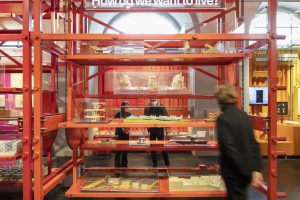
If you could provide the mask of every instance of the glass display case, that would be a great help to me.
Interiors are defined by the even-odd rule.
[[[99,192],[148,192],[146,193],[153,192],[159,192],[159,182],[158,175],[156,170],[128,170],[130,169],[124,170],[107,170],[88,170],[84,177],[83,181],[84,183],[81,188],[81,191],[86,192],[88,191]]]
[[[82,192],[119,192],[142,193],[151,193],[168,192],[172,193],[181,192],[225,192],[225,184],[218,171],[218,167],[212,166],[201,165],[198,167],[182,169],[177,168],[168,168],[146,169],[148,168],[116,169],[104,168],[100,170],[98,169],[88,169],[81,178],[82,182],[81,189]]]
[[[150,105],[151,100],[144,100],[140,101],[132,100],[101,99],[89,98],[75,98],[75,113],[74,117],[76,122],[109,122],[109,120],[114,119],[117,113],[119,112],[120,116],[123,116],[124,112],[129,112],[132,114],[124,119],[123,118],[123,122],[171,122],[186,122],[192,119],[190,114],[192,109],[186,102],[182,102],[181,104],[173,105],[167,100],[163,100],[151,99],[157,103],[157,105],[153,106]],[[122,102],[128,102],[129,106],[124,107],[121,106]]]
[[[127,70],[112,70],[104,73],[105,81],[105,87],[104,93],[117,95],[124,94],[187,94],[192,94],[192,87],[191,80],[192,82],[191,74],[189,70],[180,70],[168,71],[162,70],[158,71],[152,70],[147,71]]]
[[[225,191],[225,184],[221,176],[215,168],[214,166],[209,166],[203,165],[199,167],[199,170],[187,170],[175,171],[169,170],[168,173],[169,191],[172,192],[181,192],[186,191],[184,192],[191,191],[189,192],[202,191]]]

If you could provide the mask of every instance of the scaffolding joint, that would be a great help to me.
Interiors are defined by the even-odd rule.
[[[34,137],[33,140],[33,144],[37,144],[39,140],[39,138]]]

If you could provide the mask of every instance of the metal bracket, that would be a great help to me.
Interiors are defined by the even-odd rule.
[[[28,137],[24,137],[22,141],[23,145],[27,143],[28,143]]]
[[[33,159],[37,159],[38,158],[40,154],[38,153],[34,153],[33,155]]]
[[[41,131],[43,131],[43,132],[48,130],[48,129],[43,127],[42,129],[41,127]]]
[[[273,160],[277,159],[278,156],[286,156],[286,152],[284,151],[276,151],[278,152],[274,152],[271,154],[273,159],[275,159]]]
[[[277,137],[272,137],[272,139],[271,139],[274,144],[275,144],[279,141],[286,141],[286,137],[282,137],[276,136]]]
[[[24,159],[28,158],[28,153],[23,153],[22,158]]]
[[[33,91],[38,91],[39,89],[39,87],[35,86],[34,85]]]
[[[37,144],[39,140],[38,138],[34,137],[33,140],[33,144]]]

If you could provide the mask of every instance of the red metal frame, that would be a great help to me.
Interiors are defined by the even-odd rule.
[[[268,177],[268,184],[269,188],[267,192],[268,199],[273,200],[277,199],[277,157],[280,154],[277,150],[277,142],[279,139],[277,136],[277,113],[276,109],[277,103],[277,60],[276,56],[277,54],[277,44],[276,40],[278,39],[276,30],[277,10],[277,1],[272,0],[268,0],[268,16],[269,26],[268,24],[270,39],[269,37],[268,52],[268,94],[269,106],[268,104],[269,123],[268,146],[268,170],[269,168]]]
[[[11,13],[15,13],[23,24],[23,30],[0,30],[0,41],[19,41],[23,41],[23,65],[0,49],[0,53],[7,57],[15,63],[9,70],[23,70],[23,88],[18,90],[1,88],[2,92],[23,92],[23,119],[23,150],[22,157],[24,162],[23,189],[23,200],[32,200],[32,169],[34,173],[34,199],[39,200],[65,177],[66,173],[73,167],[74,186],[68,191],[67,196],[98,196],[94,194],[79,193],[78,187],[81,180],[77,180],[77,164],[83,160],[82,150],[74,149],[73,154],[73,161],[68,162],[55,172],[51,174],[51,155],[48,151],[49,176],[44,179],[42,171],[43,137],[49,136],[58,128],[57,124],[63,121],[63,115],[44,118],[42,108],[43,102],[42,79],[42,73],[46,70],[50,70],[51,76],[51,91],[55,93],[55,73],[59,71],[57,67],[63,64],[58,62],[58,56],[64,55],[67,63],[67,122],[62,124],[61,127],[80,128],[94,127],[95,125],[74,124],[72,120],[74,111],[74,98],[78,95],[91,98],[138,98],[133,95],[117,96],[103,95],[104,79],[99,72],[89,77],[89,66],[81,67],[70,62],[70,58],[83,58],[77,54],[77,41],[83,40],[87,41],[100,40],[99,45],[109,46],[113,43],[120,43],[128,41],[140,41],[146,48],[145,53],[155,49],[159,54],[152,57],[165,56],[171,58],[171,54],[165,54],[164,48],[171,47],[176,48],[183,44],[183,41],[189,41],[191,47],[204,48],[205,43],[214,43],[218,41],[245,41],[256,40],[255,44],[248,46],[242,54],[246,56],[258,48],[268,43],[269,61],[269,117],[268,128],[269,139],[268,144],[269,160],[268,167],[269,171],[268,188],[264,187],[260,190],[267,194],[269,200],[276,200],[278,196],[285,196],[281,193],[277,194],[277,156],[284,152],[277,152],[276,142],[285,139],[277,137],[276,130],[276,108],[276,94],[276,90],[281,89],[276,86],[277,67],[276,62],[276,40],[283,38],[276,34],[276,21],[277,1],[269,0],[269,33],[253,35],[245,34],[231,34],[225,33],[225,18],[227,14],[235,11],[238,25],[243,21],[243,4],[239,0],[235,0],[235,6],[226,10],[183,8],[161,8],[157,9],[145,8],[119,9],[113,8],[92,10],[100,12],[218,12],[218,14],[187,30],[185,34],[163,35],[127,35],[117,30],[120,34],[88,34],[88,21],[91,20],[114,30],[110,25],[88,15],[91,10],[86,10],[82,5],[79,9],[69,0],[66,7],[61,10],[67,12],[68,26],[67,34],[45,34],[41,32],[42,19],[52,17],[54,21],[59,17],[60,1],[52,0],[50,8],[43,0],[28,0],[19,1],[0,2],[0,12],[6,13],[1,17],[7,16],[12,17]],[[214,75],[198,68],[197,70],[217,80],[219,84],[232,79],[237,88],[239,84],[237,65],[233,67],[235,74],[226,74],[227,66],[218,65],[218,75]],[[215,20],[219,21],[218,34],[187,34],[208,23]],[[89,85],[77,84],[77,76],[81,81],[90,79],[99,76],[99,95],[89,95]],[[42,64],[42,50],[51,54],[51,66],[45,69]],[[61,48],[52,41],[68,41],[68,46],[67,50]],[[208,95],[192,95],[185,98],[204,98],[211,99],[216,97]],[[32,91],[34,95],[34,121],[31,120],[32,113],[31,98]],[[147,98],[156,97],[171,98],[166,95],[145,95],[138,97]],[[32,70],[31,55],[31,46],[33,42],[34,48],[34,66]],[[35,77],[33,90],[31,90],[31,76],[33,72]],[[30,29],[32,14],[34,14],[34,30]],[[167,193],[156,195],[166,197],[174,196],[174,194]],[[218,194],[201,194],[206,197],[220,195]],[[103,196],[109,197],[117,195],[107,193]],[[125,59],[121,56],[110,56],[114,58]],[[42,13],[52,12],[52,15],[46,14],[42,17]],[[149,126],[149,123],[134,126]],[[32,139],[31,132],[34,127],[34,135]],[[262,123],[258,123],[257,127],[262,128]],[[186,193],[177,195],[187,197]],[[76,12],[80,15],[77,22]],[[146,54],[142,59],[149,59]],[[172,95],[173,98],[182,98],[178,96]],[[53,107],[51,113],[57,112]],[[167,42],[159,42],[162,40],[170,40]],[[170,126],[179,126],[178,125],[166,124]],[[31,8],[34,4],[34,13]],[[127,124],[121,126],[133,126]],[[200,193],[193,196],[201,196]],[[99,125],[100,128],[106,125]],[[20,158],[19,154],[15,159]],[[190,57],[186,55],[181,57]],[[76,73],[79,68],[79,74]],[[32,154],[32,145],[34,150]]]
[[[48,147],[53,144],[58,128],[57,124],[63,121],[65,115],[49,116],[43,116],[42,97],[44,93],[41,82],[42,72],[46,72],[51,73],[51,90],[54,95],[51,96],[52,100],[56,99],[55,92],[56,94],[55,74],[62,71],[57,69],[58,64],[59,66],[57,55],[67,52],[49,40],[43,47],[39,38],[40,32],[40,21],[39,17],[35,17],[35,29],[33,33],[31,28],[33,0],[14,1],[0,2],[0,10],[4,12],[18,13],[10,16],[17,17],[19,22],[23,24],[23,30],[10,30],[0,31],[0,40],[2,45],[7,41],[22,41],[23,45],[23,62],[22,64],[2,50],[0,52],[4,56],[13,61],[16,65],[5,66],[0,69],[2,73],[23,73],[23,88],[0,88],[0,93],[23,93],[23,117],[17,120],[23,127],[19,130],[23,132],[23,152],[14,156],[1,157],[0,160],[10,160],[23,159],[23,182],[7,183],[7,185],[16,186],[23,186],[23,200],[39,199],[43,199],[44,195],[60,182],[65,176],[70,169],[70,163],[68,163],[67,170],[63,168],[65,165],[58,169],[59,173],[56,177],[51,174],[47,179],[47,183],[44,182],[42,162],[43,150],[43,137],[47,137],[47,141],[51,140],[52,143],[47,142],[44,147]],[[42,50],[52,53],[52,59],[51,66],[42,65]],[[35,1],[35,16],[41,16],[40,4],[43,10],[47,9],[47,5],[43,2],[39,1]],[[36,100],[35,105],[34,120],[32,120],[32,95],[33,91]],[[32,66],[32,42],[35,46],[35,62]],[[48,171],[51,172],[51,155],[48,149]],[[33,90],[31,83],[33,71],[36,78]],[[54,103],[50,108],[52,114],[57,113]],[[33,170],[35,182],[33,186],[32,178]],[[33,124],[34,126],[34,137],[32,138]],[[33,187],[36,192],[33,194]],[[32,151],[32,146],[34,149],[34,154]]]

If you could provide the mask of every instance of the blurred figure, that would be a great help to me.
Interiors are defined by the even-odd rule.
[[[166,108],[155,99],[150,99],[150,102],[148,106],[144,110],[144,115],[149,116],[167,116],[168,114]],[[148,132],[150,133],[150,140],[164,140],[164,128],[148,128]],[[151,155],[152,159],[153,167],[157,167],[157,152],[155,151],[151,151]],[[170,165],[168,153],[166,151],[162,151],[163,158],[165,163],[165,166],[169,166]]]
[[[246,200],[246,192],[247,188],[250,183],[255,187],[259,187],[263,181],[263,177],[261,173],[261,159],[259,151],[259,147],[254,137],[252,122],[246,112],[242,111],[236,107],[237,95],[234,87],[229,85],[222,85],[217,88],[215,93],[222,112],[224,112],[218,117],[217,122],[218,138],[220,147],[221,157],[221,173],[226,185],[228,195],[227,200]]]
[[[127,167],[128,162],[127,157],[127,152],[125,151],[119,151],[115,152],[115,167]],[[116,113],[115,118],[127,118],[127,117],[131,116],[131,114],[129,110],[129,106],[130,106],[129,102],[125,101],[123,102],[122,102],[120,110]],[[116,128],[115,132],[116,138],[116,140],[129,140],[129,133],[130,129],[128,128]]]

